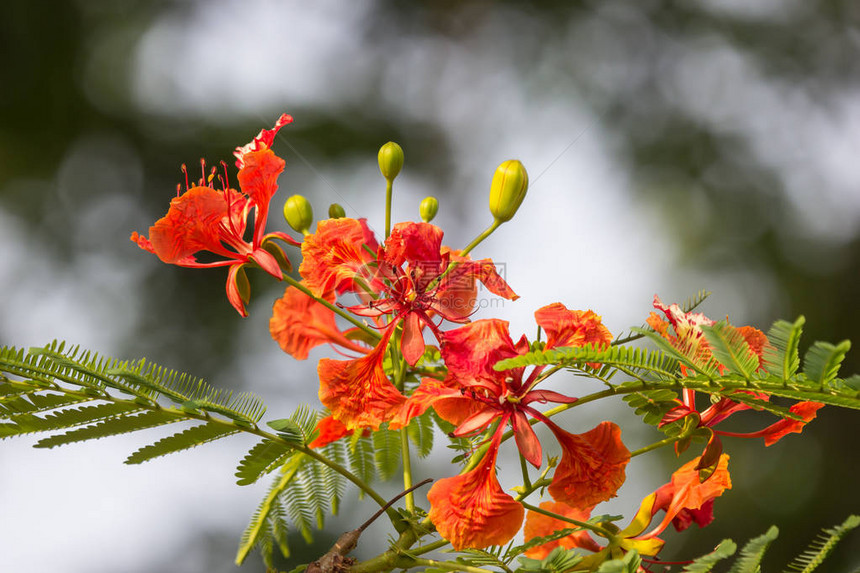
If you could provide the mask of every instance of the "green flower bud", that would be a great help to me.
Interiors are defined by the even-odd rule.
[[[378,155],[378,161],[380,170],[383,175],[389,182],[394,180],[397,176],[402,168],[404,161],[404,154],[401,146],[394,142],[388,142],[380,148]]]
[[[428,223],[436,216],[439,206],[438,200],[435,197],[429,196],[422,200],[419,206],[419,213],[422,220]]]
[[[307,234],[310,227],[313,221],[313,211],[310,203],[303,195],[294,195],[288,198],[284,206],[284,216],[287,222],[295,231]]]
[[[338,203],[334,203],[329,206],[328,212],[329,218],[335,219],[342,218],[346,216],[344,208]]]
[[[526,194],[528,186],[528,174],[521,162],[517,160],[506,160],[496,170],[492,180],[489,201],[490,212],[499,223],[503,223],[512,219],[522,202]]]

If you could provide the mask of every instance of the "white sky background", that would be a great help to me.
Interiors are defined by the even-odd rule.
[[[491,221],[485,203],[492,171],[502,160],[519,157],[530,171],[532,185],[521,211],[473,254],[505,263],[509,282],[522,300],[505,304],[499,316],[512,322],[512,335],[534,334],[533,310],[554,301],[597,311],[614,333],[643,322],[655,292],[668,301],[685,298],[705,286],[716,293],[708,308],[742,323],[754,316],[758,301],[749,297],[754,276],[681,272],[663,229],[666,219],[631,198],[629,179],[615,143],[601,127],[602,118],[550,88],[538,88],[506,67],[507,49],[493,42],[493,19],[465,45],[428,38],[403,38],[402,48],[380,60],[361,33],[367,3],[273,1],[253,3],[226,0],[201,4],[191,22],[167,16],[146,34],[136,51],[134,95],[140,110],[157,115],[198,114],[209,117],[247,116],[249,134],[269,125],[278,113],[303,106],[380,105],[394,117],[428,120],[445,128],[455,145],[457,190],[465,196],[456,211],[443,201],[436,223],[446,230],[446,243],[462,247]],[[232,471],[250,444],[238,438],[138,466],[124,466],[122,460],[146,441],[135,435],[46,451],[30,449],[33,439],[4,441],[0,482],[2,569],[18,573],[123,571],[123,563],[158,561],[151,548],[181,549],[187,533],[218,523],[241,533],[269,480],[248,489],[236,486]],[[748,133],[756,151],[779,168],[791,185],[792,197],[810,232],[838,243],[860,224],[860,174],[856,167],[860,118],[860,98],[846,96],[830,117],[822,117],[789,86],[766,85],[731,47],[715,42],[683,47],[670,90],[705,121]],[[0,321],[27,325],[21,314],[37,307],[39,313],[12,343],[26,347],[61,337],[109,353],[119,331],[134,331],[136,322],[134,261],[92,260],[85,272],[52,268],[41,258],[38,240],[0,211],[0,266],[19,270],[0,277],[4,311]],[[382,203],[374,148],[361,164],[312,166],[326,176],[316,189],[289,189],[310,196],[320,214],[332,200],[372,210],[347,214],[368,217],[378,230],[382,225]],[[242,342],[246,357],[236,374],[270,381],[288,359],[267,339],[268,300],[253,308]],[[416,219],[418,201],[435,191],[409,175],[409,148],[404,173],[396,185],[395,220]],[[383,61],[386,101],[369,103],[361,99],[372,70]],[[277,383],[258,389],[274,411],[292,411]],[[621,499],[634,504],[657,483],[627,485]],[[313,360],[288,366],[295,378],[315,379]],[[274,147],[287,158],[290,170],[309,169],[282,143]],[[290,388],[289,395],[306,402],[315,399],[316,387]],[[733,99],[713,97],[723,81],[738,88]],[[64,490],[84,494],[73,504],[54,492]],[[135,208],[134,197],[102,208]],[[116,549],[93,560],[92,552],[105,544]],[[742,2],[727,2],[723,10],[745,9]],[[120,230],[114,240],[127,240],[128,230]],[[774,296],[765,285],[755,296]],[[38,285],[61,285],[47,293]]]

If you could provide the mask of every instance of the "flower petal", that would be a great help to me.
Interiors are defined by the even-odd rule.
[[[256,207],[254,227],[254,247],[259,248],[264,234],[271,200],[278,187],[277,183],[278,177],[285,167],[285,162],[269,149],[247,153],[244,157],[245,166],[238,173],[238,179],[242,190],[253,202]]]
[[[308,448],[320,448],[353,433],[353,431],[348,429],[344,424],[335,419],[331,416],[327,416],[319,420],[315,429],[318,433],[318,436],[308,444]]]
[[[163,262],[174,264],[202,250],[222,254],[226,251],[221,242],[221,222],[227,218],[227,204],[224,194],[209,187],[197,187],[192,188],[180,196],[172,199],[168,213],[151,227],[149,240],[153,251]],[[226,256],[236,258],[235,254],[227,252]]]
[[[388,379],[383,368],[383,360],[392,328],[372,352],[364,357],[352,360],[343,360],[321,359],[318,365],[318,373],[320,381],[319,399],[331,412],[333,417],[346,425],[348,429],[367,428],[378,429],[381,424],[390,420],[395,416],[405,401],[405,398]]]
[[[461,475],[438,480],[429,491],[427,496],[431,506],[429,517],[442,537],[450,541],[455,550],[469,548],[478,549],[493,545],[501,545],[509,541],[520,529],[524,514],[524,507],[503,491],[496,477],[495,465],[501,433],[497,432],[484,458],[476,468]]]
[[[803,417],[803,421],[784,418],[771,425],[760,433],[765,440],[765,445],[769,446],[779,441],[781,438],[790,433],[801,433],[805,424],[809,422],[816,417],[818,410],[824,406],[824,404],[811,401],[806,401],[793,404],[788,410]]]
[[[586,433],[575,435],[562,430],[553,424],[548,424],[562,447],[562,459],[547,490],[554,499],[579,508],[591,507],[614,496],[625,480],[625,468],[630,458],[630,453],[621,441],[621,430],[615,423],[605,421]]]
[[[346,218],[322,220],[318,223],[316,233],[306,236],[302,245],[302,254],[303,258],[299,271],[309,288],[317,295],[334,291],[341,293],[359,289],[355,282],[364,266],[376,258],[365,247],[369,247],[373,253],[377,251],[377,245],[364,221]]]
[[[401,348],[403,356],[409,365],[414,366],[423,355],[425,350],[425,344],[423,336],[421,321],[419,315],[414,312],[408,313],[403,322],[403,330],[401,340]]]
[[[535,313],[536,322],[547,334],[547,348],[572,346],[576,347],[591,344],[600,348],[608,347],[612,340],[611,332],[601,323],[601,317],[590,310],[583,311],[567,309],[562,303],[554,303],[538,309]]]
[[[294,287],[287,287],[282,298],[276,301],[273,306],[273,314],[269,322],[269,329],[272,337],[284,351],[300,361],[306,359],[310,349],[325,343],[336,344],[358,352],[367,353],[368,349],[357,345],[346,337],[337,327],[334,312]],[[335,299],[331,293],[323,298],[330,302]]]
[[[700,457],[690,461],[674,472],[670,483],[663,486],[656,491],[656,501],[652,510],[654,514],[661,509],[666,511],[664,518],[655,528],[641,538],[651,538],[664,531],[672,521],[679,517],[676,527],[685,528],[693,521],[706,525],[712,518],[712,505],[707,504],[732,486],[727,466],[730,457],[726,454],[722,454],[712,474],[702,483],[697,467],[700,462]]]
[[[264,129],[249,143],[244,146],[235,148],[234,155],[237,158],[236,165],[241,170],[245,165],[245,160],[246,154],[263,149],[270,148],[278,131],[284,126],[292,122],[293,118],[287,114],[282,114],[278,119],[271,130]]]
[[[494,383],[505,378],[508,373],[494,371],[493,366],[500,360],[520,355],[508,333],[508,322],[496,319],[477,320],[468,325],[443,333],[442,356],[449,370],[450,376],[457,380],[460,385],[467,385],[476,380],[490,381]]]

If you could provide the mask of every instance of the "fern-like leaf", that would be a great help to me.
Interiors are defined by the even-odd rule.
[[[706,555],[699,557],[689,564],[683,569],[682,573],[709,573],[717,563],[733,555],[737,551],[737,546],[732,540],[726,539],[717,546],[714,551]]]
[[[775,322],[767,334],[769,344],[763,350],[763,360],[766,370],[773,375],[787,381],[795,375],[800,365],[799,354],[799,344],[805,319],[802,315],[793,323],[781,320]]]
[[[777,527],[771,526],[766,533],[752,539],[741,549],[739,557],[736,559],[728,573],[761,573],[760,563],[765,553],[771,544],[778,536],[779,532]]]
[[[185,418],[176,414],[164,411],[149,411],[137,415],[112,417],[93,425],[83,427],[64,433],[45,438],[36,443],[33,447],[42,448],[52,448],[56,446],[82,441],[127,433],[180,421]]]
[[[832,528],[826,529],[794,560],[788,566],[784,573],[810,573],[820,566],[836,545],[844,536],[860,524],[860,515],[851,515],[843,523]]]
[[[125,460],[125,464],[138,464],[165,455],[188,449],[232,435],[238,432],[237,428],[215,423],[208,423],[187,428],[183,431],[161,439],[153,444],[143,447],[132,454]]]
[[[749,381],[759,366],[758,355],[751,351],[748,344],[738,329],[722,321],[711,325],[702,325],[702,329],[709,344],[711,351],[716,359],[731,372],[737,373],[745,379]]]
[[[240,462],[235,473],[238,485],[249,485],[258,481],[260,477],[272,471],[283,464],[296,451],[285,443],[265,439],[253,446]]]
[[[851,345],[849,341],[845,340],[836,345],[824,342],[815,342],[807,352],[804,358],[803,372],[810,381],[818,385],[820,389],[824,389],[837,375],[842,362]]]
[[[378,430],[372,434],[372,438],[376,468],[379,479],[384,481],[389,479],[397,473],[400,468],[401,461],[400,436],[400,432],[391,430]]]

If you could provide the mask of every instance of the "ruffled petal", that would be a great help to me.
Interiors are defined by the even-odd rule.
[[[333,417],[346,425],[347,429],[366,428],[377,430],[382,423],[391,420],[403,405],[405,398],[388,379],[383,368],[383,360],[391,329],[371,353],[364,357],[352,360],[343,360],[321,359],[318,365],[318,373],[320,381],[319,399],[331,412]]]
[[[612,333],[601,323],[601,317],[590,310],[582,311],[567,309],[562,303],[554,303],[538,309],[535,313],[536,322],[547,334],[547,348],[572,346],[576,347],[591,344],[599,348],[608,347],[612,340]]]
[[[499,432],[479,465],[471,471],[449,478],[438,480],[429,491],[427,496],[431,506],[429,516],[440,535],[449,541],[456,550],[471,548],[477,549],[507,543],[520,529],[524,514],[524,507],[503,491],[496,477],[495,465],[501,433]]]
[[[348,429],[344,424],[335,419],[331,416],[327,416],[318,421],[315,429],[318,433],[317,437],[307,445],[310,448],[320,448],[353,433],[353,430]]]
[[[182,195],[172,199],[168,213],[151,227],[149,233],[149,242],[153,251],[163,262],[173,264],[200,251],[207,251],[222,254],[226,251],[221,242],[222,235],[220,225],[227,217],[227,203],[223,193],[208,187],[193,187]],[[232,252],[226,255],[236,257]]]
[[[403,222],[395,225],[385,243],[384,247],[383,260],[393,267],[400,267],[407,261],[416,281],[416,289],[420,291],[439,275],[442,258],[440,252],[443,232],[440,228],[428,223]]]
[[[334,312],[294,287],[287,287],[282,298],[276,301],[273,306],[273,314],[269,322],[269,329],[272,337],[284,351],[300,361],[306,359],[311,348],[327,343],[336,344],[355,351],[367,353],[368,349],[359,346],[348,339],[337,327]],[[332,293],[323,298],[331,302],[335,299]]]
[[[670,483],[663,486],[656,491],[656,501],[652,510],[652,514],[662,509],[666,511],[663,521],[641,538],[652,538],[663,531],[677,518],[676,527],[684,528],[694,521],[706,525],[712,518],[712,504],[707,504],[733,486],[727,469],[729,458],[728,454],[722,454],[714,471],[703,483],[697,468],[701,458],[693,459],[674,472]]]
[[[264,129],[249,143],[244,146],[235,148],[234,155],[237,159],[236,164],[237,168],[242,169],[245,165],[245,159],[248,153],[265,149],[270,148],[278,131],[284,126],[292,122],[293,118],[287,114],[282,114],[278,119],[271,130]]]
[[[496,295],[509,300],[516,300],[520,297],[514,292],[498,272],[496,265],[491,259],[472,260],[468,257],[460,257],[456,251],[450,251],[451,264],[457,263],[456,267],[450,271],[443,281],[443,288],[450,288],[445,283],[462,287],[468,284],[475,284],[478,280],[491,292]]]
[[[278,177],[285,167],[285,162],[269,149],[247,153],[244,157],[245,166],[238,173],[238,179],[242,190],[253,202],[256,207],[256,212],[254,222],[254,247],[258,248],[262,241],[266,226],[270,202],[278,187],[277,183]]]
[[[318,223],[316,233],[306,236],[302,244],[302,254],[303,258],[299,271],[309,288],[317,295],[334,291],[341,293],[348,291],[355,291],[359,288],[354,281],[362,275],[364,266],[376,258],[365,247],[369,247],[372,252],[376,252],[377,246],[364,221],[346,218],[322,220]]]
[[[605,421],[586,433],[577,435],[568,433],[553,424],[549,425],[562,447],[562,459],[547,490],[554,499],[579,508],[590,507],[614,497],[616,492],[625,481],[625,468],[630,458],[630,453],[621,441],[621,430],[615,423]]]
[[[524,553],[529,558],[541,560],[548,556],[557,546],[566,549],[581,548],[596,552],[602,549],[591,537],[587,531],[579,531],[570,535],[531,548]],[[570,523],[529,510],[526,515],[524,530],[524,541],[528,542],[535,538],[548,536],[558,531],[575,527]],[[573,519],[586,522],[590,516],[590,509],[578,509],[561,502],[545,501],[538,506],[542,509]]]
[[[508,373],[494,371],[493,366],[500,360],[517,356],[519,354],[508,332],[508,322],[496,319],[477,320],[467,325],[444,333],[442,338],[442,356],[449,370],[450,375],[463,385],[479,380],[495,382],[506,377]]]

